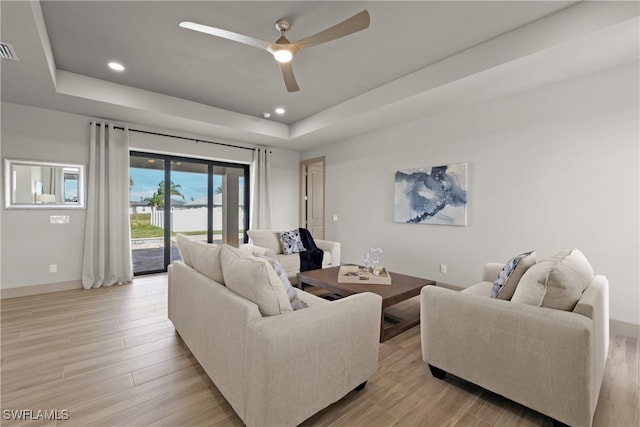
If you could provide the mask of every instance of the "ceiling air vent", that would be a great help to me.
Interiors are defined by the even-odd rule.
[[[17,62],[18,58],[18,57],[12,45],[7,43],[1,42],[0,43],[0,58],[5,59],[16,60]]]

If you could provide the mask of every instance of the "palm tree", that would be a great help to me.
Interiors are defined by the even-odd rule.
[[[149,206],[156,207],[163,207],[164,205],[164,195],[157,192],[154,192],[152,196],[150,197],[145,198],[144,200]]]
[[[170,181],[170,194],[180,196],[184,201],[184,196],[180,191],[181,185],[177,184],[176,184],[172,181]],[[164,180],[159,183],[158,192],[160,194],[164,195],[165,180],[164,182]]]
[[[158,184],[158,188],[156,192],[155,191],[151,197],[145,199],[149,206],[158,207],[164,207],[164,195],[165,181],[163,180]],[[170,194],[173,195],[180,196],[184,201],[184,195],[180,191],[181,186],[171,181],[170,184]]]

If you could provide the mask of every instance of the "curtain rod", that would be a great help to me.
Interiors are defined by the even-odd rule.
[[[254,151],[254,148],[246,147],[225,143],[210,141],[188,137],[179,136],[175,135],[171,135],[162,133],[143,130],[136,129],[132,128],[128,128],[129,131],[159,136],[170,137],[185,140],[194,141],[197,143],[201,142],[210,144],[214,144],[229,147],[242,149]],[[122,126],[114,126],[114,129],[122,130],[126,129]],[[101,125],[102,123],[96,121],[95,124]],[[271,150],[268,151],[271,152]]]

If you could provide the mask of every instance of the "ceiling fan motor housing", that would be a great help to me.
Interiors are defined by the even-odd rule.
[[[282,33],[284,30],[284,32],[288,31],[291,27],[291,23],[285,20],[278,20],[275,25],[275,27],[278,31]]]

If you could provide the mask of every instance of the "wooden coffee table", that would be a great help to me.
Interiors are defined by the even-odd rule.
[[[429,285],[435,285],[436,281],[390,272],[392,281],[391,285],[383,285],[338,283],[338,274],[339,266],[303,272],[297,274],[297,285],[301,290],[305,284],[325,289],[344,297],[349,295],[366,292],[376,293],[382,297],[382,308],[380,328],[380,343],[419,324],[420,320],[420,313],[404,319],[385,313],[386,308],[419,295],[422,287]],[[393,324],[385,329],[385,320]]]

